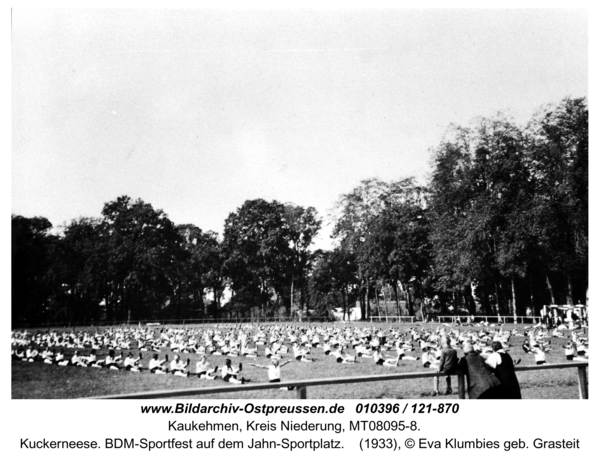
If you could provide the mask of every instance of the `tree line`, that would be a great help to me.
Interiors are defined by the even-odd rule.
[[[492,118],[481,118],[468,127],[451,126],[439,145],[432,150],[432,172],[425,186],[411,178],[389,181],[368,178],[338,200],[332,212],[334,247],[330,252],[311,248],[323,222],[314,208],[257,199],[247,201],[226,219],[222,236],[191,224],[175,225],[164,212],[139,199],[123,196],[105,204],[99,218],[79,217],[56,231],[46,218],[12,215],[12,326],[27,324],[178,319],[294,315],[297,311],[321,317],[336,308],[347,314],[350,308],[359,304],[362,318],[376,314],[421,315],[456,311],[490,314],[523,314],[528,307],[538,312],[541,305],[585,302],[588,288],[588,112],[586,99],[567,99],[539,110],[525,126],[519,126],[502,114]]]

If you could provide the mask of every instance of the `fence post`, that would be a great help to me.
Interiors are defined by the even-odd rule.
[[[307,399],[307,390],[306,386],[301,386],[296,388],[296,393],[297,399]]]
[[[465,392],[466,394],[465,387],[465,376],[463,373],[459,373],[458,375],[457,373],[458,383],[458,393],[459,399],[465,399]]]
[[[588,383],[587,378],[586,367],[582,365],[577,368],[578,372],[579,387],[580,399],[588,399],[589,395],[588,394]]]

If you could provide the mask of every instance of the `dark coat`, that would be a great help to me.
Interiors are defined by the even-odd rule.
[[[521,399],[521,394],[520,387],[514,368],[513,360],[508,353],[504,352],[499,354],[502,361],[493,371],[496,376],[502,384],[501,391],[501,397],[504,399]]]
[[[458,356],[456,350],[450,347],[445,347],[441,349],[442,353],[440,363],[440,372],[446,374],[453,374],[456,372],[458,364]]]
[[[467,388],[469,399],[498,399],[500,396],[499,392],[501,383],[500,381],[486,364],[484,359],[477,353],[471,352],[466,354],[459,362],[459,367],[467,376]]]

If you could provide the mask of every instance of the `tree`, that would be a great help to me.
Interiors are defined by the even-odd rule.
[[[176,293],[177,303],[181,306],[179,314],[196,315],[216,314],[221,306],[221,300],[224,288],[223,265],[224,261],[221,244],[216,233],[210,231],[205,233],[199,228],[190,224],[177,226],[185,252],[185,258],[181,261]],[[204,298],[210,292],[212,299],[209,304],[205,304]]]
[[[319,317],[324,314],[334,306],[342,309],[343,319],[349,319],[349,308],[356,293],[356,288],[358,285],[356,260],[353,254],[341,248],[336,248],[332,251],[317,251],[315,254],[315,260],[314,267],[311,274],[310,281],[311,290],[313,294],[315,309]]]
[[[103,290],[106,284],[107,249],[102,220],[97,218],[82,218],[74,220],[64,227],[63,236],[56,241],[52,255],[52,262],[48,274],[54,281],[55,288],[52,298],[55,322],[83,322],[100,320],[103,314],[102,309]]]
[[[261,307],[261,313],[265,315],[272,296],[280,297],[283,293],[288,263],[292,256],[292,251],[289,244],[290,240],[286,223],[284,205],[276,201],[270,202],[260,199],[246,201],[235,213],[230,214],[226,220],[224,232],[225,270],[231,286],[236,295],[234,299],[244,309],[253,307],[258,303]]]
[[[464,297],[466,307],[473,312],[475,306],[472,294],[472,286],[477,285],[486,304],[489,293],[495,292],[496,307],[500,308],[501,283],[503,278],[509,280],[512,290],[509,303],[513,312],[516,307],[515,278],[523,275],[527,268],[527,252],[526,235],[514,231],[513,223],[520,220],[520,216],[529,200],[528,174],[523,161],[526,143],[520,129],[501,115],[493,119],[480,119],[474,127],[468,129],[455,127],[436,151],[435,168],[431,184],[432,193],[431,204],[433,228],[432,235],[435,257],[435,273],[438,280],[437,287],[454,292],[452,303],[458,303]]]
[[[165,305],[167,298],[171,295],[177,274],[177,266],[182,256],[181,238],[174,225],[162,210],[155,210],[151,205],[140,200],[132,201],[128,196],[121,196],[117,200],[105,204],[102,213],[104,219],[107,244],[107,288],[105,301],[108,319],[130,320],[155,317]]]
[[[420,299],[422,295],[422,283],[428,274],[431,263],[431,252],[427,211],[421,204],[410,200],[389,204],[378,216],[374,217],[365,241],[366,256],[365,265],[368,271],[373,273],[375,277],[390,285],[395,293],[397,313],[401,314],[400,310],[398,286],[405,286],[408,297],[408,304],[409,314],[413,316],[413,297],[409,288],[410,286]]]
[[[540,258],[546,271],[546,280],[552,297],[554,297],[551,281],[552,274],[559,275],[565,287],[567,302],[572,304],[576,295],[579,299],[587,292],[588,242],[588,114],[586,99],[567,99],[556,106],[549,106],[540,111],[528,126],[528,132],[532,140],[529,159],[531,172],[535,189],[535,196],[530,215],[535,225]]]
[[[390,272],[388,255],[393,249],[388,239],[378,233],[386,227],[385,217],[392,209],[406,207],[414,207],[422,209],[425,205],[426,195],[426,189],[415,184],[414,179],[409,178],[399,181],[385,182],[378,179],[371,179],[363,181],[348,194],[342,196],[336,207],[334,216],[335,222],[334,237],[338,238],[341,247],[355,255],[357,262],[358,272],[357,276],[360,281],[360,291],[361,315],[364,320],[370,310],[370,299],[372,292],[371,288],[394,276]]]
[[[454,303],[463,299],[471,311],[475,305],[470,292],[474,286],[486,311],[493,302],[497,312],[518,314],[527,302],[532,306],[541,297],[541,285],[547,285],[553,304],[555,300],[554,280],[563,275],[567,302],[573,302],[574,293],[580,296],[587,287],[587,108],[584,100],[566,100],[556,107],[545,108],[524,130],[501,115],[491,119],[480,119],[474,126],[467,128],[453,127],[435,152],[434,167],[431,183],[432,242],[434,255],[434,271],[437,288],[452,294]]]
[[[314,239],[321,227],[321,221],[317,215],[316,209],[312,207],[305,208],[286,203],[284,211],[285,224],[290,249],[288,265],[290,288],[290,314],[293,308],[296,288],[300,293],[300,307],[304,314],[307,305],[303,294],[307,273],[311,266],[313,258],[313,254],[310,249]]]
[[[50,257],[51,247],[57,238],[49,233],[53,225],[44,217],[28,218],[14,214],[11,218],[11,245],[12,249],[11,268],[12,303],[12,322],[13,326],[39,322],[44,320],[48,317],[49,298],[54,287],[49,284],[47,274],[51,261]]]

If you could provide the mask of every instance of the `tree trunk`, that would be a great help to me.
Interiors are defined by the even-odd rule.
[[[482,288],[483,292],[482,297],[482,301],[483,313],[487,316],[490,312],[489,298],[488,295],[487,287],[484,285]]]
[[[464,295],[467,309],[472,316],[476,313],[476,307],[475,302],[473,297],[471,284],[465,284]]]
[[[552,287],[547,271],[545,275],[547,287],[549,291],[552,305],[556,305],[556,303],[553,288],[554,287]]]
[[[380,305],[379,298],[378,285],[376,284],[374,288],[375,292],[375,296],[377,312],[379,319],[381,316]]]
[[[567,304],[572,306],[573,304],[574,306],[573,297],[573,291],[571,274],[569,272],[567,275]]]
[[[382,288],[383,298],[383,302],[384,316],[388,316],[387,299],[385,285],[383,285]]]
[[[366,314],[367,316],[363,319],[369,319],[370,315],[370,308],[371,308],[370,304],[370,300],[369,296],[370,292],[369,285],[370,284],[367,280],[366,293]]]
[[[512,300],[511,302],[512,306],[512,310],[511,314],[514,315],[512,316],[517,315],[516,294],[515,281],[514,276],[515,275],[511,276],[511,286]]]
[[[529,305],[534,316],[535,316],[536,312],[536,308],[534,306],[534,296],[533,283],[531,275],[529,275],[528,280],[530,295],[530,305]]]
[[[364,293],[361,288],[361,291],[359,296],[360,304],[361,316],[361,320],[367,319],[366,318],[365,309],[366,311],[365,304]]]
[[[496,304],[496,314],[500,315],[501,314],[500,297],[500,291],[499,287],[498,282],[499,281],[495,280],[495,284]]]
[[[265,294],[265,284],[263,280],[261,280],[261,308],[262,310],[261,314],[263,318],[266,316]]]
[[[396,304],[397,314],[398,316],[402,316],[400,306],[398,294],[398,289],[397,284],[398,283],[394,282],[393,286]]]
[[[414,314],[413,306],[412,301],[412,297],[410,292],[410,288],[407,288],[406,292],[407,296],[407,302],[408,312],[410,316],[413,316]]]
[[[288,314],[290,317],[293,311],[294,299],[294,277],[292,276],[291,286],[290,293],[290,308]]]

